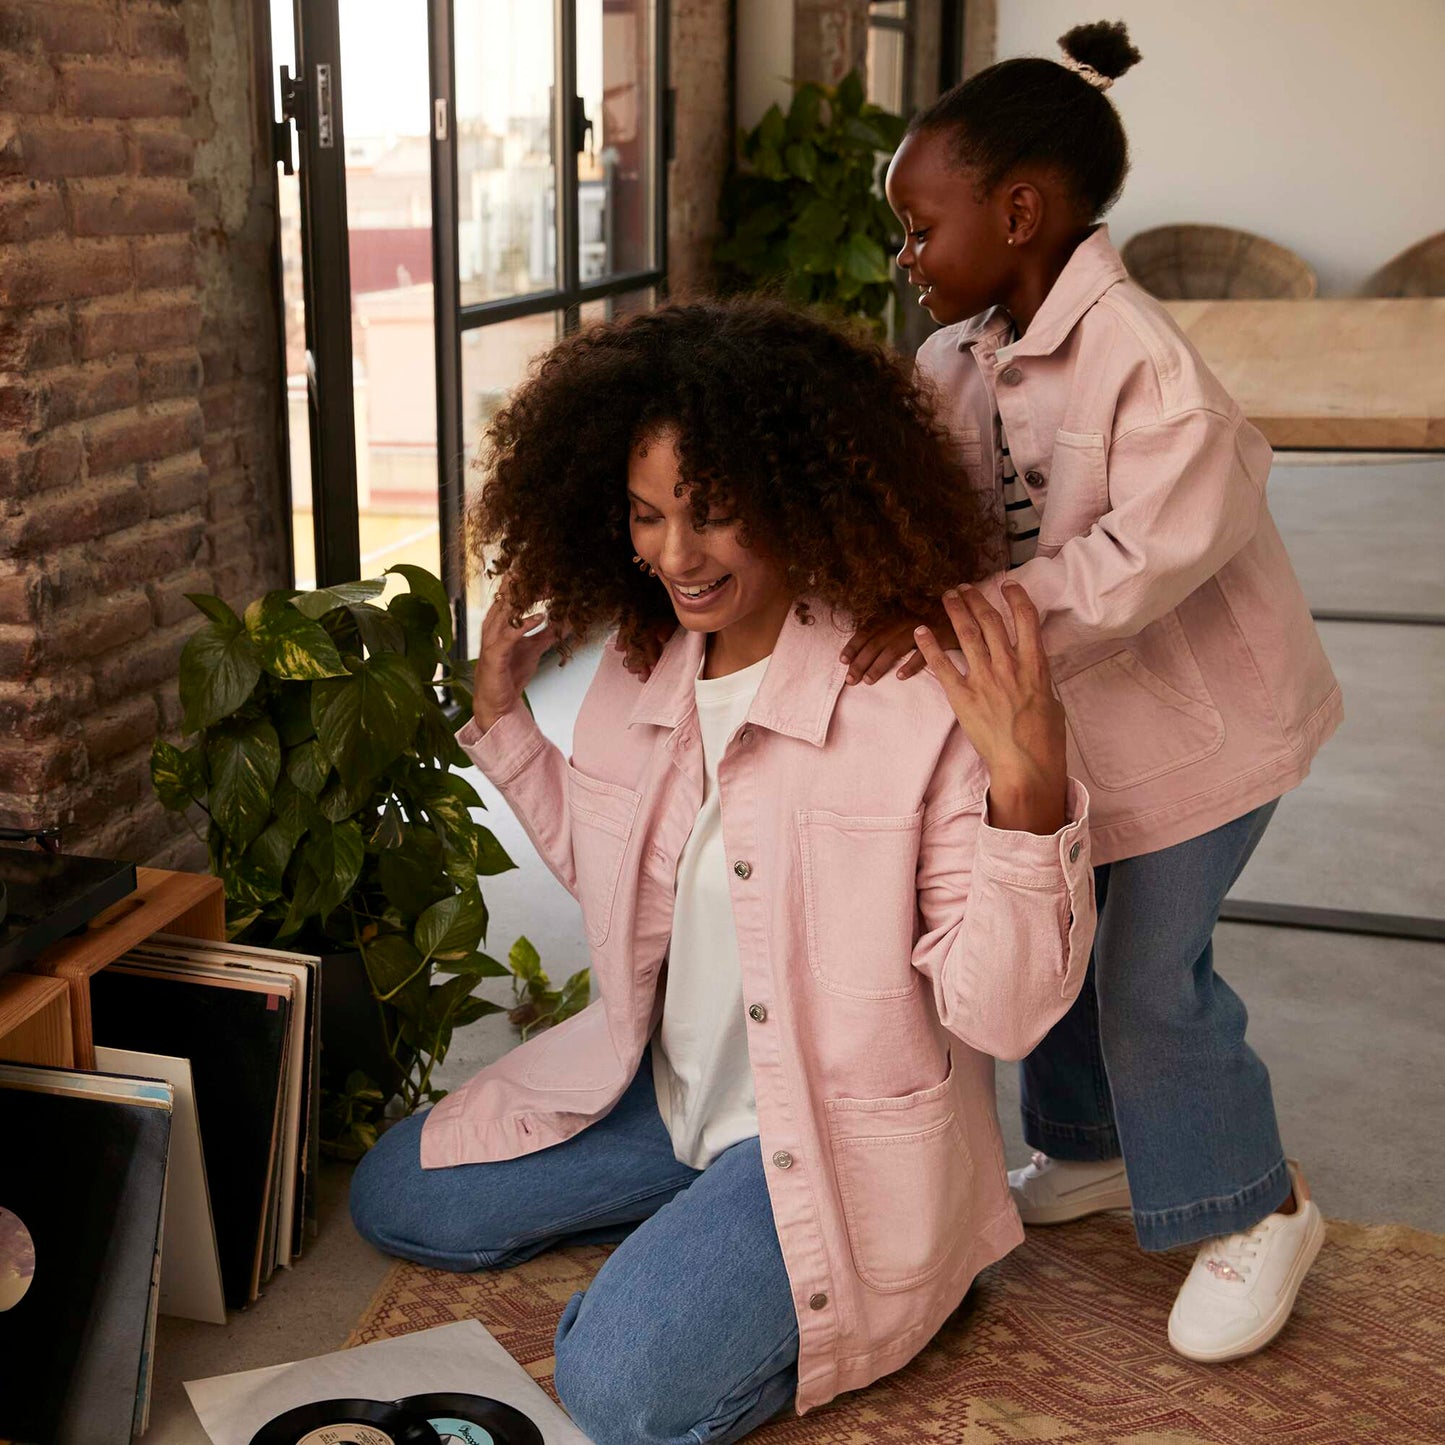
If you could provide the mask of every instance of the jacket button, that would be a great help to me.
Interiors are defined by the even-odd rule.
[[[1069,850],[1069,861],[1072,863],[1077,862],[1081,851],[1081,843],[1075,842]]]
[[[810,1309],[817,1311],[826,1307],[828,1303],[828,1297],[826,1293],[821,1292],[811,1295],[808,1302]]]
[[[1025,481],[1032,486],[1041,487],[1045,484],[1045,478],[1043,474],[1037,470],[1032,469],[1025,472]]]
[[[1009,366],[999,375],[999,382],[1004,385],[1012,386],[1018,384],[1022,378],[1021,370],[1015,366]]]
[[[745,880],[751,877],[752,870],[751,866],[748,862],[741,860],[737,860],[733,866],[734,873],[741,879]]]
[[[793,1157],[786,1151],[776,1151],[772,1157],[772,1161],[777,1168],[782,1169],[787,1169],[791,1167],[793,1163]]]
[[[754,734],[752,727],[745,727],[739,735],[738,739],[740,743],[745,745],[750,743],[753,740]]]
[[[749,1007],[748,1012],[750,1018],[755,1022],[761,1023],[767,1019],[767,1011],[764,1005],[754,1003]]]

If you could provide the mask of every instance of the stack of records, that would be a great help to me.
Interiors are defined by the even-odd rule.
[[[137,1068],[136,1053],[154,1056],[149,1067],[194,1088],[196,1182],[189,1172],[186,1213],[167,1213],[167,1256],[179,1262],[163,1282],[162,1309],[204,1319],[225,1319],[218,1302],[234,1310],[254,1301],[276,1268],[290,1267],[315,1229],[315,1195],[319,1142],[319,959],[311,956],[158,934],[91,978],[91,998],[97,1058]]]
[[[128,1440],[147,1425],[174,1092],[167,1082],[5,1063],[0,1066],[0,1115],[5,1121],[5,1165],[0,1170],[0,1359],[4,1360],[0,1402],[0,1437],[59,1445]]]

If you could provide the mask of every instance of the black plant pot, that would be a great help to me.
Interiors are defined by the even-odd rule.
[[[388,1100],[400,1090],[403,1075],[388,1051],[378,1004],[374,999],[359,951],[321,954],[321,1074],[325,1088],[341,1091],[351,1071],[360,1070],[378,1085]]]

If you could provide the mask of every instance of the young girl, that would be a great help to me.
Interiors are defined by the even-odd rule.
[[[505,592],[485,621],[471,720],[458,738],[517,813],[547,864],[580,901],[599,998],[579,1015],[519,1046],[421,1117],[394,1126],[358,1166],[351,1197],[356,1227],[382,1249],[443,1269],[503,1268],[566,1240],[625,1239],[558,1326],[555,1381],[564,1404],[598,1445],[736,1441],[792,1400],[800,1413],[904,1365],[959,1303],[976,1273],[1022,1239],[1003,1168],[988,1055],[1021,1058],[1063,1013],[1083,980],[1094,918],[1082,792],[1066,781],[1063,722],[1024,593],[1010,588],[1018,645],[978,593],[948,600],[969,678],[922,632],[932,682],[847,690],[838,651],[854,621],[921,606],[950,578],[979,576],[984,523],[918,393],[882,352],[766,302],[672,307],[562,343],[496,418],[474,537],[496,549]],[[520,695],[545,647],[616,625],[627,641],[653,634],[664,616],[681,624],[642,686],[609,647],[579,714],[570,761],[540,733]]]
[[[1177,1351],[1210,1362],[1256,1351],[1282,1327],[1324,1233],[1300,1172],[1281,1152],[1267,1070],[1245,1041],[1245,1006],[1212,967],[1211,936],[1223,899],[1261,837],[1280,795],[1299,783],[1342,715],[1340,694],[1264,499],[1271,451],[1157,302],[1131,283],[1098,218],[1118,195],[1127,167],[1126,137],[1105,89],[1139,58],[1121,25],[1080,26],[1062,38],[1065,60],[1011,59],[978,74],[916,118],[887,175],[887,195],[908,233],[898,259],[941,329],[923,346],[917,363],[1000,522],[1010,575],[1033,599],[1070,726],[1070,768],[1090,788],[1100,923],[1089,980],[1068,1015],[1022,1065],[1023,1119],[1034,1162],[1009,1176],[1025,1223],[1055,1223],[1129,1204],[1144,1249],[1203,1242],[1168,1322]],[[865,628],[844,652],[852,680],[876,680],[909,650],[912,623]]]

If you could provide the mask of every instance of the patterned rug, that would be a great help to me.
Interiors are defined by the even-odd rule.
[[[981,1275],[965,1304],[905,1370],[803,1417],[782,1416],[748,1438],[760,1445],[988,1445],[1023,1441],[1065,1445],[1414,1445],[1445,1441],[1445,1238],[1402,1227],[1331,1223],[1327,1245],[1307,1280],[1290,1323],[1268,1350],[1250,1359],[1213,1367],[1195,1365],[1170,1352],[1165,1335],[1168,1310],[1189,1263],[1188,1251],[1147,1255],[1137,1249],[1127,1216],[1114,1214],[1031,1233],[1025,1245]],[[350,1346],[468,1318],[479,1319],[554,1397],[552,1341],[561,1310],[573,1291],[585,1287],[610,1252],[602,1246],[561,1249],[509,1271],[459,1275],[402,1264],[394,1267],[348,1341]]]

